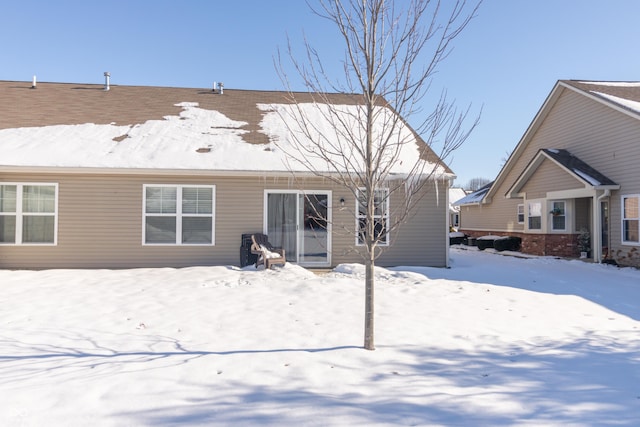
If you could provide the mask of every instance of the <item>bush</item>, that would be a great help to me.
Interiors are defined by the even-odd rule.
[[[487,248],[493,248],[499,251],[509,250],[512,251],[518,251],[520,247],[522,238],[519,237],[511,236],[499,236],[490,235],[481,237],[476,240],[476,245],[479,250],[483,250]]]
[[[487,248],[494,248],[494,239],[483,238],[479,238],[476,242],[477,242],[477,246],[479,250],[483,250]]]
[[[512,236],[508,236],[494,241],[494,248],[498,251],[502,251],[506,250],[513,251],[519,251],[522,239],[520,237]]]

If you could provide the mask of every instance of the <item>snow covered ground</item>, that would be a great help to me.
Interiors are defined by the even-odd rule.
[[[378,269],[376,293],[376,352],[362,349],[364,298],[363,267],[345,264],[329,274],[319,276],[293,265],[265,272],[231,267],[204,267],[177,269],[0,271],[1,300],[0,309],[0,426],[79,426],[268,425],[325,426],[521,425],[640,426],[640,270],[545,258],[525,259],[457,248],[452,250],[452,269],[414,268]]]

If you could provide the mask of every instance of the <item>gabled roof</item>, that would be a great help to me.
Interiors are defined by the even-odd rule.
[[[282,116],[308,114],[319,131],[332,132],[335,127],[323,113],[330,103],[344,113],[344,122],[358,124],[359,95],[341,93],[323,94],[225,89],[222,95],[208,89],[110,85],[108,92],[102,84],[39,83],[33,89],[30,82],[0,81],[0,167],[27,167],[194,170],[269,172],[307,171],[302,165],[287,164],[286,146],[296,128],[295,123],[283,123]],[[401,157],[393,172],[401,175],[419,157],[437,166],[436,175],[453,173],[402,119],[398,135],[413,144],[403,145]],[[394,115],[393,110],[382,100],[380,107],[383,115]]]
[[[594,187],[612,186],[616,186],[617,184],[598,171],[564,149],[543,149],[539,152],[554,160],[568,172],[572,174],[577,178]]]
[[[467,193],[463,188],[457,187],[453,187],[449,188],[449,199],[452,203],[458,200],[459,200],[467,195]]]
[[[545,101],[495,179],[492,186],[482,197],[479,203],[489,203],[506,177],[529,142],[564,91],[570,90],[594,100],[634,118],[640,121],[640,82],[617,82],[570,80],[558,80]]]
[[[467,195],[466,191],[462,188],[458,187],[453,187],[448,189],[449,201],[449,211],[454,213],[459,211],[459,207],[454,203],[463,198]]]
[[[517,179],[513,185],[507,192],[507,197],[515,197],[535,171],[542,163],[544,159],[549,159],[586,186],[602,189],[608,188],[612,189],[620,187],[616,183],[572,154],[568,151],[564,149],[540,149]]]
[[[494,183],[492,181],[484,186],[474,192],[473,192],[453,203],[455,207],[456,206],[477,204],[481,203],[481,202]]]

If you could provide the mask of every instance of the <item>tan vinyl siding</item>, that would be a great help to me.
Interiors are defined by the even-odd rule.
[[[555,191],[584,188],[584,183],[572,176],[548,159],[545,159],[525,185],[521,191],[526,194],[526,199],[535,199],[546,198],[549,191]]]
[[[623,185],[636,182],[639,186],[638,165],[640,161],[640,121],[579,94],[565,90],[530,145],[539,148],[564,148],[617,183]]]
[[[640,194],[640,121],[634,118],[571,91],[565,91],[555,108],[557,113],[549,116],[545,122],[539,145],[551,139],[561,140],[562,144],[552,148],[565,148],[621,186],[620,191],[612,191],[610,199],[610,252],[624,264],[640,265],[640,261],[630,253],[633,246],[621,245],[621,194]]]
[[[378,265],[425,265],[428,259],[429,265],[442,267],[446,265],[446,252],[441,249],[448,239],[447,221],[448,207],[446,200],[448,188],[442,181],[432,181],[425,189],[425,194],[418,207],[411,217],[408,223],[401,226],[392,237],[392,245],[384,252],[379,261]],[[397,193],[395,198],[401,198],[402,194]]]
[[[352,214],[355,203],[353,196],[345,188],[337,188],[327,180],[309,179],[303,182],[284,177],[162,176],[158,175],[28,174],[5,174],[0,175],[0,182],[54,182],[59,184],[58,221],[58,244],[54,246],[0,246],[0,268],[90,268],[177,267],[201,265],[239,265],[241,234],[263,231],[264,190],[290,189],[331,190],[334,222],[332,265],[347,262],[363,262],[355,252],[355,235],[339,232],[343,227],[355,231],[355,220]],[[215,246],[184,246],[178,245],[154,246],[142,244],[143,210],[143,184],[215,185]],[[446,222],[447,206],[445,200],[446,189],[443,184],[437,193],[432,187],[415,216],[401,228],[392,245],[379,260],[379,265],[395,265],[399,264],[444,266],[446,262]],[[345,198],[347,209],[340,210],[339,198]]]
[[[505,194],[535,155],[542,148],[566,149],[579,158],[622,186],[621,193],[640,192],[640,121],[586,97],[565,89],[526,145],[519,154],[497,189],[490,205],[484,205],[481,209],[472,207],[468,209],[463,209],[462,220],[465,227],[496,229],[506,227],[498,225],[497,214],[504,207],[492,208],[501,204]],[[620,218],[620,204],[618,198],[611,197],[611,218],[618,223]],[[619,242],[619,227],[612,226],[612,234],[617,233],[616,237]],[[554,184],[545,191],[555,190]]]
[[[468,205],[466,206],[461,206],[460,211],[460,223],[459,230],[474,230],[478,229],[487,230],[490,228],[489,227],[484,214],[484,205]]]
[[[461,207],[461,229],[466,230],[479,230],[490,231],[515,232],[523,230],[523,224],[519,224],[517,220],[517,205],[523,203],[522,199],[508,199],[502,196],[494,198],[491,204],[464,206]]]
[[[479,231],[502,231],[510,228],[509,220],[503,214],[512,210],[505,200],[504,196],[536,155],[540,149],[565,149],[619,185],[621,190],[612,190],[610,198],[610,252],[619,262],[640,266],[640,256],[635,255],[637,247],[621,244],[621,194],[640,194],[640,120],[610,106],[582,94],[561,87],[557,98],[531,128],[519,147],[512,161],[504,171],[489,203],[481,206],[461,207],[461,229]],[[584,182],[561,172],[560,168],[553,168],[551,160],[545,160],[521,189],[528,199],[546,198],[548,192],[587,187]],[[592,210],[593,198],[581,198],[574,201],[576,215],[573,233],[583,226],[592,229]],[[603,190],[598,190],[594,197],[601,195]]]

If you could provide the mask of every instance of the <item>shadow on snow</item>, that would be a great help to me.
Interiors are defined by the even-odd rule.
[[[407,346],[381,347],[375,352],[353,351],[361,347],[348,346],[214,351],[187,350],[172,338],[156,337],[156,346],[170,344],[174,346],[173,351],[121,351],[102,346],[84,337],[78,337],[78,348],[30,344],[8,339],[0,341],[0,375],[5,383],[48,374],[57,381],[134,372],[175,367],[189,363],[206,361],[213,357],[231,362],[228,366],[237,372],[226,372],[206,378],[204,370],[212,370],[213,363],[202,364],[203,378],[198,384],[181,383],[177,390],[163,390],[162,395],[185,403],[165,406],[156,402],[153,407],[116,414],[126,424],[163,426],[180,425],[394,425],[442,424],[447,425],[511,425],[521,423],[635,426],[640,422],[640,343],[636,338],[625,341],[608,341],[585,334],[583,338],[568,342],[548,342],[532,346],[499,346],[491,351],[469,351]],[[296,355],[297,371],[282,369],[276,372],[280,381],[259,383],[243,379],[243,370],[272,368],[273,360],[265,360],[266,355],[278,353]],[[252,356],[250,366],[244,366],[233,358]],[[330,358],[341,360],[328,368]],[[322,386],[317,384],[317,374],[321,371]]]

